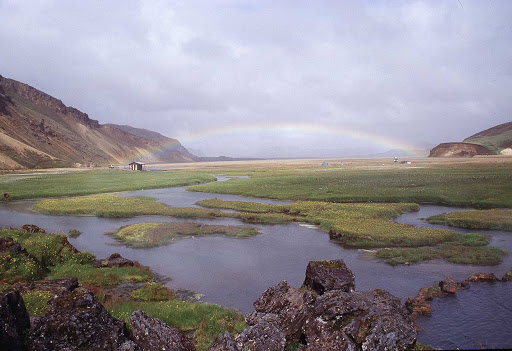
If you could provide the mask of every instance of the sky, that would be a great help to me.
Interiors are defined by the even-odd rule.
[[[75,107],[102,123],[124,124],[156,131],[166,136],[176,138],[186,147],[204,156],[263,157],[330,157],[363,155],[395,149],[431,148],[441,142],[460,141],[477,132],[512,120],[512,0],[486,0],[399,1],[385,0],[351,1],[294,0],[136,1],[0,0],[0,75],[26,83],[63,101],[66,105]]]

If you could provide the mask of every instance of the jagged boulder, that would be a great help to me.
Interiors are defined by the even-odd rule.
[[[22,226],[22,229],[29,233],[45,233],[45,230],[35,225],[31,224],[26,224]]]
[[[8,251],[12,253],[21,254],[27,256],[28,256],[28,254],[26,250],[23,246],[13,239],[9,237],[0,237],[0,252]]]
[[[298,340],[302,333],[301,329],[308,315],[308,309],[314,300],[311,291],[293,289],[285,280],[267,289],[258,300],[254,301],[255,312],[246,317],[246,322],[250,325],[255,325],[263,318],[267,320],[276,322],[283,332],[288,340]]]
[[[345,264],[343,260],[337,259],[338,260],[316,261],[310,261],[306,270],[306,277],[303,285],[315,291],[321,295],[328,291],[333,290],[351,291],[355,289],[355,278],[352,272]]]
[[[286,344],[286,336],[277,323],[265,320],[266,319],[260,319],[258,323],[245,329],[235,340],[240,351],[283,351]]]
[[[494,275],[494,273],[476,273],[472,275],[467,279],[471,282],[490,281],[496,281],[500,280]]]
[[[8,350],[12,351],[25,350],[24,339],[30,329],[30,323],[29,316],[24,303],[23,299],[18,291],[15,290],[1,296],[0,297],[0,350]]]
[[[84,349],[91,350],[117,350],[122,347],[124,348],[132,344],[127,337],[127,330],[124,323],[112,317],[104,307],[96,300],[91,292],[83,288],[77,288],[70,293],[56,298],[50,301],[48,313],[38,319],[33,327],[30,339],[31,350],[35,351],[52,350],[80,350]]]
[[[186,351],[193,351],[195,348],[192,342],[180,329],[172,328],[160,320],[156,318],[151,317],[141,310],[136,310],[130,316],[130,320],[132,327],[133,338],[136,344],[142,349],[146,351],[161,350]]]
[[[224,331],[226,332],[224,334],[220,333],[209,348],[209,351],[240,351],[235,340],[228,331]]]
[[[357,291],[345,292],[338,290],[327,292],[316,300],[314,306],[314,312],[303,326],[307,344],[304,350],[405,350],[415,345],[417,333],[405,307],[399,299],[387,292],[379,289],[367,291]]]
[[[99,268],[124,267],[131,267],[135,265],[136,265],[135,262],[130,260],[123,257],[118,253],[114,253],[109,257],[105,259],[101,260],[95,260],[94,264],[94,267]]]
[[[451,277],[448,277],[443,280],[439,282],[439,286],[442,292],[449,293],[451,294],[456,293],[460,285],[454,281]]]

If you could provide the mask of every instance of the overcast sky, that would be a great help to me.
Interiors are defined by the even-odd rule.
[[[0,74],[33,86],[85,112],[102,123],[115,123],[153,130],[178,139],[187,147],[201,150],[205,155],[252,156],[331,156],[384,151],[397,147],[430,147],[444,141],[459,141],[481,130],[512,120],[512,0],[377,1],[264,1],[211,0],[207,1],[102,1],[0,0]]]

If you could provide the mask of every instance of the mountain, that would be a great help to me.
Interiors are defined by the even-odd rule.
[[[499,154],[506,155],[512,155],[512,122],[508,122],[496,126],[475,134],[467,138],[462,142],[458,142],[444,143],[440,144],[431,150],[429,157],[471,157],[477,155],[495,155]]]
[[[64,167],[95,164],[100,165],[126,163],[136,160],[147,163],[162,163],[199,161],[197,157],[188,152],[176,139],[169,138],[148,130],[110,124],[103,125],[75,108],[65,105],[59,100],[26,84],[0,76],[0,169],[10,169]]]
[[[496,153],[507,153],[512,151],[512,122],[508,122],[488,129],[473,135],[463,140],[465,142],[481,145]]]

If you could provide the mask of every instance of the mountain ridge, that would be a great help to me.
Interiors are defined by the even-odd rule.
[[[10,169],[64,167],[86,165],[105,165],[111,163],[125,163],[133,160],[150,163],[193,162],[201,160],[186,150],[176,139],[166,137],[155,132],[137,128],[112,124],[101,124],[96,120],[92,119],[85,113],[71,106],[66,106],[62,101],[31,86],[0,75],[0,169]]]

